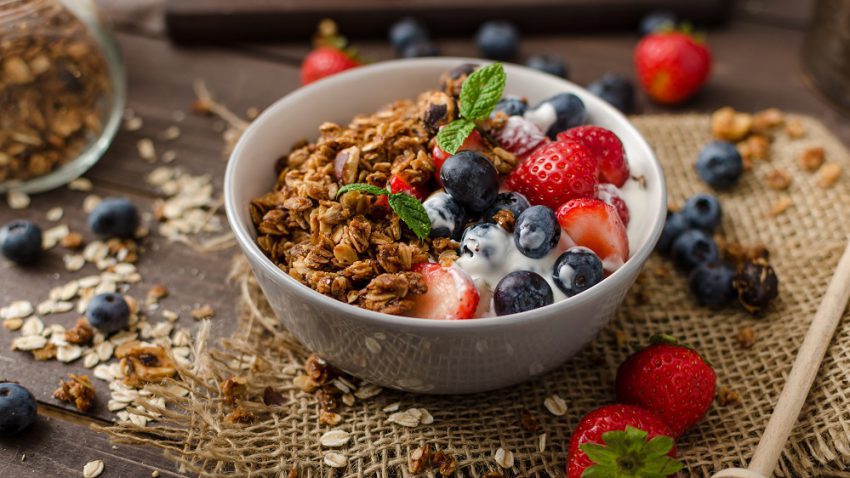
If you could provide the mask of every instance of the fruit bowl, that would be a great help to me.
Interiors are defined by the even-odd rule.
[[[384,62],[351,70],[297,90],[268,107],[241,137],[230,158],[224,184],[227,219],[277,317],[302,343],[342,370],[379,385],[409,391],[438,394],[471,393],[495,389],[526,381],[564,363],[592,340],[610,320],[658,240],[666,214],[666,191],[663,173],[649,145],[625,117],[608,104],[571,82],[521,66],[505,65],[507,80],[505,94],[526,96],[532,104],[563,91],[578,95],[587,106],[588,122],[610,129],[621,138],[634,176],[638,177],[625,192],[633,214],[628,228],[630,259],[601,283],[574,297],[534,310],[511,315],[464,320],[430,320],[390,315],[362,309],[320,294],[286,274],[259,250],[249,210],[249,202],[272,188],[275,181],[274,164],[277,159],[303,138],[315,138],[318,126],[327,121],[345,124],[357,114],[365,113],[402,98],[415,98],[419,93],[435,87],[440,74],[464,63],[482,63],[482,60],[459,58],[432,58]]]

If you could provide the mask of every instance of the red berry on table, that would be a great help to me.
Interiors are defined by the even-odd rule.
[[[534,205],[544,205],[554,210],[564,203],[575,198],[595,197],[598,183],[597,174],[597,163],[591,150],[584,144],[576,141],[557,141],[537,147],[525,160],[520,162],[507,178],[505,184],[509,190],[521,193]]]
[[[572,435],[569,446],[567,465],[567,478],[585,478],[630,477],[663,478],[674,474],[682,468],[682,464],[675,459],[675,447],[670,429],[656,414],[640,407],[631,405],[610,405],[593,410],[582,418]]]
[[[671,337],[654,337],[650,346],[632,355],[621,364],[617,372],[616,385],[617,396],[620,401],[641,406],[655,412],[664,420],[676,437],[695,424],[706,414],[714,399],[715,393],[716,373],[708,363],[695,350],[675,343]]]
[[[622,198],[620,189],[614,185],[609,183],[602,183],[598,185],[597,195],[597,199],[599,199],[615,208],[624,226],[628,226],[630,219],[630,213],[627,205],[624,199]]]
[[[357,62],[343,51],[333,47],[325,46],[316,49],[310,52],[305,58],[301,66],[301,79],[302,85],[306,85],[320,79],[360,65]]]
[[[646,36],[638,44],[635,50],[634,58],[638,79],[644,90],[655,100],[661,103],[672,104],[679,103],[687,99],[699,90],[708,78],[711,68],[711,52],[706,44],[684,33],[674,31],[654,33]]]
[[[629,179],[629,167],[622,142],[613,132],[602,127],[590,125],[585,125],[572,128],[557,134],[557,139],[571,139],[580,141],[586,144],[593,152],[598,161],[600,181],[614,184],[619,188]]]
[[[454,267],[444,267],[436,263],[420,263],[413,266],[411,270],[422,274],[428,289],[425,293],[416,297],[414,306],[408,315],[415,317],[442,320],[468,319],[473,317],[479,302],[479,294],[470,276],[461,269]]]
[[[592,250],[603,262],[603,266],[606,272],[610,273],[616,270],[629,258],[629,244],[626,229],[618,213],[614,207],[596,198],[581,198],[568,201],[559,208],[556,215],[564,233],[575,245],[586,247]]]
[[[472,131],[458,150],[458,151],[469,150],[482,152],[486,150],[485,140],[477,130],[472,130]],[[435,178],[441,186],[440,173],[442,166],[448,158],[453,155],[444,151],[435,143],[432,150],[432,159],[435,169]]]

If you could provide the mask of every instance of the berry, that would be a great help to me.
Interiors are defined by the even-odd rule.
[[[682,270],[689,272],[699,265],[708,262],[716,261],[719,257],[719,251],[715,242],[712,237],[703,231],[698,229],[690,229],[681,233],[673,242],[671,250],[674,263]]]
[[[567,463],[567,478],[596,477],[645,477],[660,478],[675,474],[683,466],[671,457],[675,457],[675,447],[672,440],[673,435],[669,427],[654,413],[638,406],[617,404],[601,407],[590,412],[581,419],[570,439]],[[594,456],[607,458],[597,463],[592,460],[585,451],[588,447],[595,451]],[[657,446],[648,447],[646,443],[652,443]]]
[[[639,27],[639,32],[642,37],[659,31],[667,30],[671,30],[675,28],[678,21],[677,15],[673,12],[668,10],[657,10],[648,13],[641,19]]]
[[[588,146],[575,141],[556,141],[539,147],[517,165],[507,178],[505,183],[508,189],[521,193],[533,204],[539,204],[554,209],[573,198],[595,197],[598,184],[596,162]]]
[[[454,267],[447,268],[435,263],[420,263],[413,266],[411,270],[421,274],[427,286],[426,292],[414,298],[414,305],[409,314],[415,317],[442,320],[468,319],[473,317],[479,301],[479,294],[470,276],[461,269]]]
[[[413,58],[432,57],[440,55],[439,47],[431,41],[419,41],[405,46],[399,55],[403,58]]]
[[[559,93],[545,100],[539,104],[533,109],[526,112],[524,116],[539,127],[550,139],[555,139],[556,134],[569,128],[581,125],[586,121],[587,115],[585,105],[579,97],[571,93]]]
[[[615,185],[608,183],[602,183],[598,185],[597,194],[597,199],[599,199],[615,208],[624,226],[628,226],[630,219],[630,213],[627,205],[624,199],[622,198],[620,190]]]
[[[674,212],[668,211],[663,229],[659,239],[656,245],[656,250],[665,254],[670,252],[674,242],[683,232],[689,228],[689,224],[687,220],[680,212]]]
[[[589,249],[582,247],[572,247],[560,255],[553,266],[553,280],[557,287],[569,297],[573,296],[586,290],[600,282],[604,276],[603,265],[598,256]]]
[[[518,157],[523,157],[534,150],[538,146],[548,140],[541,130],[533,123],[521,116],[510,116],[507,121],[504,127],[494,132],[493,135],[500,147],[512,153]]]
[[[778,279],[772,266],[767,262],[766,258],[760,257],[747,262],[740,266],[733,280],[733,286],[738,294],[738,300],[745,309],[754,314],[761,312],[778,296]]]
[[[358,66],[357,62],[344,52],[336,48],[327,46],[318,48],[308,53],[301,65],[301,79],[302,85],[306,85],[318,80]]]
[[[6,224],[0,230],[0,253],[9,260],[17,264],[24,265],[31,264],[38,260],[42,252],[42,233],[40,228],[31,222],[24,220],[17,220]]]
[[[493,111],[496,112],[500,111],[509,116],[520,116],[524,115],[528,108],[528,102],[523,98],[509,96],[501,99],[499,101],[496,105]]]
[[[696,171],[701,179],[715,189],[727,189],[737,183],[743,172],[743,163],[741,155],[733,144],[725,141],[711,141],[700,150],[696,164]]]
[[[588,91],[604,100],[622,112],[626,114],[634,112],[635,108],[635,92],[633,82],[623,76],[612,73],[608,73],[586,86]]]
[[[481,135],[477,130],[473,130],[461,146],[458,151],[484,151],[486,148],[483,137]],[[442,185],[440,178],[440,172],[442,167],[445,162],[451,155],[443,150],[435,143],[432,152],[432,160],[435,170],[435,177],[438,184]]]
[[[641,406],[656,413],[670,428],[676,438],[696,423],[706,414],[714,399],[715,393],[716,373],[708,363],[693,349],[676,344],[674,339],[662,336],[653,338],[651,345],[631,355],[618,368],[616,379],[617,400],[626,403]]]
[[[126,301],[120,294],[114,293],[102,293],[93,297],[88,304],[86,311],[86,318],[91,325],[103,333],[108,334],[116,332],[127,327],[129,321],[130,309]]]
[[[629,251],[629,244],[626,229],[613,207],[595,198],[583,198],[569,201],[559,208],[556,215],[564,232],[575,245],[586,247],[591,250],[601,259],[606,272],[612,272],[619,268],[628,259]]]
[[[389,189],[393,193],[406,192],[420,201],[422,201],[427,197],[429,192],[424,184],[411,185],[403,176],[397,174],[392,176],[388,182]]]
[[[101,201],[90,214],[88,218],[88,224],[92,231],[101,236],[110,237],[133,238],[139,226],[140,219],[136,207],[129,200],[122,198],[108,198]]]
[[[629,178],[629,167],[624,148],[619,138],[611,131],[598,126],[587,125],[572,128],[558,134],[557,139],[572,139],[582,142],[588,146],[598,161],[599,177],[601,182],[609,182],[620,188]]]
[[[498,193],[496,200],[493,204],[482,216],[483,220],[490,222],[493,222],[493,216],[498,212],[504,210],[510,211],[513,215],[514,219],[518,218],[522,212],[530,206],[528,200],[521,194],[514,192]]]
[[[454,198],[445,192],[440,191],[433,194],[423,202],[423,206],[431,222],[430,238],[445,237],[449,237],[455,240],[459,240],[466,220],[466,216],[462,207]]]
[[[536,55],[529,58],[526,63],[527,67],[551,74],[563,78],[568,78],[568,69],[564,62],[558,57],[550,55]]]
[[[406,17],[394,23],[390,28],[388,36],[390,43],[399,54],[408,46],[416,43],[427,42],[430,40],[430,36],[425,26],[415,19],[410,17]]]
[[[537,259],[544,257],[550,250],[556,246],[560,238],[561,230],[554,212],[546,206],[536,205],[526,209],[517,217],[513,236],[516,247],[525,256]]]
[[[712,233],[721,222],[722,216],[722,209],[718,199],[709,194],[697,194],[687,200],[681,212],[691,227],[703,230],[708,233]]]
[[[554,302],[553,293],[549,285],[542,276],[534,272],[528,271],[513,271],[502,278],[495,287],[493,294],[493,303],[496,314],[500,316],[523,312],[545,306]]]
[[[480,26],[476,34],[475,42],[483,57],[495,60],[500,60],[507,61],[513,59],[517,55],[519,47],[519,33],[512,23],[501,21],[489,21]]]
[[[441,183],[450,195],[469,212],[476,215],[481,213],[493,204],[499,191],[499,176],[493,164],[483,155],[474,151],[460,151],[454,155],[448,158],[442,166],[440,173]]]
[[[15,435],[21,432],[27,428],[35,421],[37,413],[37,405],[36,400],[30,391],[23,387],[15,383],[9,382],[0,383],[0,437],[7,437]]]
[[[508,249],[510,239],[507,232],[498,225],[490,223],[480,223],[466,229],[461,240],[460,251],[460,255],[478,258],[482,258],[483,262],[493,267],[500,265],[505,259]]]
[[[673,32],[653,33],[643,38],[636,47],[634,57],[637,75],[641,85],[651,98],[661,103],[676,104],[688,99],[702,87],[709,75],[711,67],[711,53],[707,46],[685,33]]]
[[[731,302],[735,297],[735,291],[733,287],[733,279],[735,275],[735,270],[727,264],[719,261],[704,263],[696,267],[689,275],[689,287],[692,293],[701,305],[717,308],[723,307]]]

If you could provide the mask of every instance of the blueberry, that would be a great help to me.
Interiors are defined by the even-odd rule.
[[[427,41],[420,41],[407,45],[401,52],[400,56],[404,58],[415,58],[439,56],[440,52],[439,48],[434,43]]]
[[[389,42],[398,53],[403,52],[406,47],[415,43],[426,42],[430,41],[430,36],[426,28],[418,20],[408,17],[398,21],[391,26],[389,32]]]
[[[735,291],[733,287],[733,281],[736,271],[726,263],[719,261],[713,261],[701,264],[692,271],[689,276],[689,288],[699,303],[706,306],[718,308],[728,304],[735,298]]]
[[[699,265],[705,263],[714,261],[719,258],[719,251],[717,246],[712,237],[703,231],[698,229],[689,229],[679,235],[672,244],[672,258],[677,267],[687,272],[692,270]]]
[[[488,21],[479,28],[476,34],[476,44],[480,51],[483,57],[498,60],[510,60],[517,56],[519,44],[519,33],[513,24],[503,21]]]
[[[499,188],[499,179],[498,174],[491,162],[484,156],[476,151],[464,150],[449,157],[442,166],[440,173],[440,179],[446,191],[471,214],[477,215],[488,209],[495,201]]]
[[[722,216],[722,209],[718,199],[709,194],[697,194],[687,200],[681,212],[691,227],[700,229],[711,234],[721,222]]]
[[[500,211],[509,211],[514,215],[514,219],[518,218],[520,214],[530,206],[527,199],[522,194],[511,191],[512,192],[500,193],[496,196],[496,202],[482,214],[482,219],[488,222],[493,222],[493,216]]]
[[[635,109],[635,89],[632,81],[620,75],[612,73],[607,73],[600,78],[589,84],[587,88],[590,92],[607,102],[625,114],[632,113]]]
[[[448,237],[456,240],[460,239],[466,219],[462,206],[446,192],[438,191],[424,201],[423,205],[428,215],[432,225],[430,235],[431,238],[444,237]]]
[[[480,257],[488,264],[492,266],[497,266],[503,262],[507,252],[510,239],[507,232],[498,225],[489,223],[479,223],[469,228],[465,231],[461,240],[460,254],[472,257]]]
[[[94,209],[89,216],[88,223],[93,232],[101,236],[108,237],[113,237],[132,238],[135,234],[140,222],[139,215],[135,207],[129,200],[122,198],[107,198],[100,202]]]
[[[572,247],[560,255],[555,262],[552,275],[555,285],[569,297],[573,296],[586,290],[600,282],[603,278],[603,264],[597,255],[589,249],[582,247]]]
[[[583,124],[586,120],[587,116],[585,105],[579,97],[571,93],[559,93],[545,100],[539,104],[533,109],[526,112],[525,118],[539,126],[541,130],[545,130],[550,139],[555,139],[556,134],[567,129]]]
[[[689,228],[688,222],[682,214],[678,212],[670,212],[668,211],[663,229],[660,237],[656,245],[656,250],[664,254],[669,253],[674,242],[683,232]]]
[[[568,78],[568,70],[566,64],[558,57],[550,55],[536,55],[529,58],[526,63],[528,67],[563,78]]]
[[[0,436],[10,436],[15,435],[21,432],[32,424],[36,417],[36,401],[33,395],[25,388],[15,383],[6,382],[0,384]]]
[[[86,317],[89,323],[103,333],[108,334],[116,332],[128,326],[130,313],[130,309],[126,301],[120,294],[112,293],[103,293],[93,297],[88,304],[86,311]]]
[[[552,304],[554,300],[552,289],[542,276],[534,272],[528,271],[514,271],[503,277],[495,287],[493,295],[493,303],[496,314],[500,316],[523,312]]]
[[[645,36],[660,30],[671,29],[675,28],[678,20],[676,14],[668,10],[658,10],[647,13],[641,20],[639,26],[639,32],[641,36]]]
[[[537,205],[525,209],[516,220],[514,232],[514,242],[518,250],[527,257],[540,258],[546,255],[560,240],[561,229],[554,211],[545,206]]]
[[[9,260],[18,264],[24,265],[34,263],[40,256],[42,252],[42,233],[39,227],[29,221],[23,220],[17,220],[4,225],[0,231],[0,253]]]
[[[523,98],[508,96],[510,97],[505,97],[499,100],[494,109],[493,112],[500,111],[509,116],[524,115],[528,108],[528,102]]]
[[[712,141],[703,147],[699,153],[696,165],[696,169],[700,178],[715,189],[725,189],[734,185],[739,179],[743,172],[743,162],[741,156],[733,144],[723,141]]]

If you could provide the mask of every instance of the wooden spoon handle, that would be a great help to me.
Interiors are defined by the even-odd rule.
[[[818,372],[821,363],[850,298],[850,240],[831,279],[823,299],[810,325],[771,417],[754,453],[748,469],[765,476],[771,476]]]

